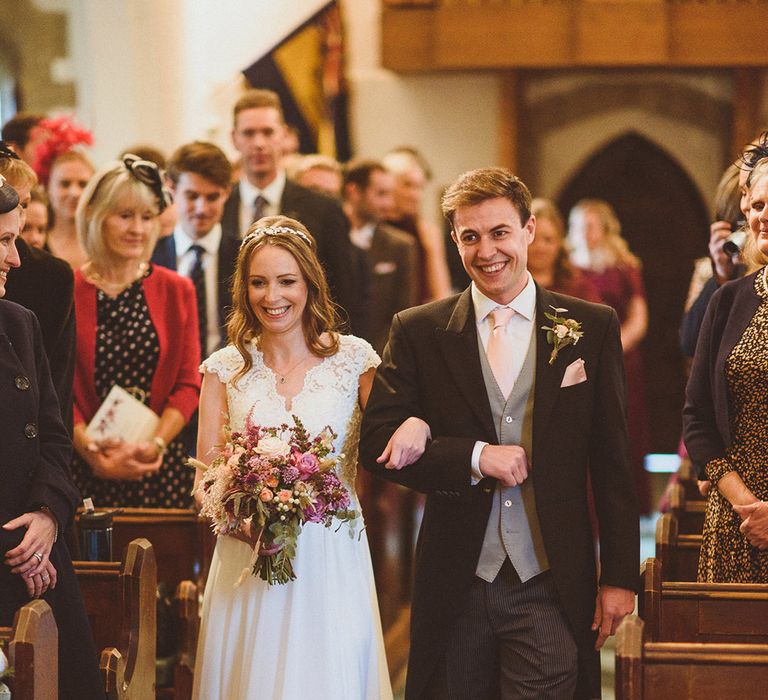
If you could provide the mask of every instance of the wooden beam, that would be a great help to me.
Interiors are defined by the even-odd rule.
[[[546,2],[502,2],[487,0],[461,0],[422,2],[389,0],[382,9],[383,67],[402,72],[417,71],[611,66],[718,67],[768,67],[768,43],[742,41],[746,28],[763,26],[768,9],[768,0],[707,2],[698,0],[553,0]]]

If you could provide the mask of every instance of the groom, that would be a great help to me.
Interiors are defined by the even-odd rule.
[[[599,648],[633,606],[639,559],[638,507],[628,460],[623,362],[618,319],[611,309],[537,288],[526,269],[527,248],[534,238],[535,220],[530,213],[531,194],[523,183],[506,169],[492,168],[466,172],[444,193],[442,210],[452,225],[452,235],[472,284],[458,296],[401,312],[394,317],[388,344],[369,399],[362,426],[361,460],[375,474],[428,494],[417,550],[406,699],[485,700],[496,698],[567,699],[600,697]],[[409,416],[432,433],[422,458],[398,470],[404,450],[390,440],[396,428]],[[583,334],[575,344],[541,328],[555,323],[544,316],[554,308]],[[587,497],[587,473],[591,478],[600,531],[600,566],[596,566]]]

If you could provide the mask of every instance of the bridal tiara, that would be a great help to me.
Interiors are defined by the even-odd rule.
[[[297,229],[285,226],[267,226],[265,227],[258,227],[246,236],[241,243],[241,247],[251,240],[265,236],[272,236],[280,234],[291,234],[299,237],[311,247],[312,245],[311,241],[307,235]]]

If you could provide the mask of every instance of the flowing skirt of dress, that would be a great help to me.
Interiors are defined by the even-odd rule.
[[[391,700],[392,695],[384,650],[382,632],[367,539],[357,526],[352,538],[345,523],[337,530],[336,522],[330,529],[318,524],[305,524],[299,537],[294,567],[297,579],[286,584],[269,586],[249,573],[241,586],[235,586],[244,568],[250,566],[252,551],[248,545],[230,537],[218,537],[205,592],[192,698],[210,700],[237,700],[256,697],[262,700],[305,700],[309,697],[332,700]]]

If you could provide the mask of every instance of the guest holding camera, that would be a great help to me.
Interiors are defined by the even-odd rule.
[[[97,506],[166,507],[190,507],[194,473],[185,464],[187,457],[178,435],[196,409],[200,382],[197,367],[200,355],[195,292],[191,281],[171,271],[148,262],[159,232],[158,216],[168,201],[157,164],[127,154],[122,161],[109,164],[92,178],[83,192],[76,214],[78,237],[89,260],[75,275],[75,300],[77,335],[77,360],[74,386],[75,444],[74,476],[84,496],[92,496]],[[137,443],[111,440],[98,442],[89,437],[85,428],[115,384],[131,392],[161,417],[152,439]]]
[[[727,281],[741,277],[744,273],[745,267],[741,258],[741,250],[747,237],[746,222],[749,212],[749,199],[747,191],[747,180],[753,168],[758,161],[768,156],[768,131],[754,143],[747,146],[741,157],[726,170],[718,186],[715,199],[715,221],[710,225],[709,257],[697,262],[686,304],[686,312],[682,321],[680,334],[681,348],[685,357],[692,358],[696,348],[696,343],[703,318],[710,300],[716,289]]]
[[[768,583],[768,554],[762,551],[768,544],[766,505],[762,500],[768,498],[768,415],[765,408],[768,391],[768,356],[765,351],[765,338],[768,331],[768,235],[768,158],[756,163],[747,182],[749,201],[748,235],[742,255],[751,273],[739,280],[725,284],[713,295],[704,318],[686,392],[686,402],[683,413],[684,442],[701,479],[708,479],[712,485],[708,497],[698,575],[700,582]]]

